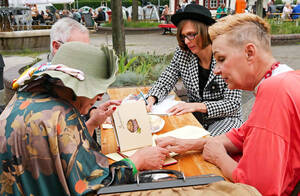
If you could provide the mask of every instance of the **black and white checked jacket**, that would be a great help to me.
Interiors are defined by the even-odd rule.
[[[170,64],[148,92],[148,96],[154,96],[158,98],[158,102],[162,101],[169,93],[173,89],[179,78],[181,78],[187,91],[188,102],[203,102],[207,107],[207,113],[204,118],[204,122],[200,122],[205,124],[205,120],[209,121],[211,125],[214,120],[218,121],[228,117],[232,119],[236,118],[236,123],[225,123],[223,129],[222,133],[227,131],[234,127],[239,127],[241,124],[241,90],[231,90],[227,88],[227,85],[220,75],[216,75],[211,71],[206,85],[203,91],[203,95],[200,95],[199,90],[198,58],[197,56],[190,52],[184,51],[177,47],[173,58]],[[211,64],[211,70],[215,69],[216,62],[213,57]]]

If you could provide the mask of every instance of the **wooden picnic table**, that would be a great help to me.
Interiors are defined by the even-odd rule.
[[[212,174],[219,175],[224,177],[221,172],[221,170],[214,165],[210,163],[203,160],[201,153],[197,152],[189,152],[184,154],[178,155],[174,157],[178,162],[176,164],[164,167],[164,169],[171,169],[183,172],[187,176],[195,176],[205,174]],[[164,127],[158,134],[166,133],[166,132],[182,127],[186,125],[192,125],[202,127],[202,126],[193,115],[192,113],[182,115],[178,116],[161,116],[165,121]],[[101,129],[101,140],[102,152],[105,154],[116,152],[118,148],[117,145],[113,129]],[[114,88],[108,89],[108,93],[111,99],[122,99],[130,94],[139,94],[138,88],[144,93],[147,93],[150,87],[142,87],[134,88],[130,87],[128,88]],[[110,164],[114,161],[110,160]],[[179,100],[179,99],[176,95],[176,99]]]

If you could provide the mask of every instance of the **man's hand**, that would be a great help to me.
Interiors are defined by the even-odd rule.
[[[171,113],[171,115],[181,115],[186,113],[197,112],[205,113],[207,112],[207,108],[205,104],[203,103],[188,103],[184,102],[186,103],[180,103],[174,106],[167,111],[167,113]]]
[[[130,158],[135,165],[136,167],[139,171],[143,170],[160,169],[161,169],[164,163],[164,161],[169,154],[169,151],[163,148],[157,147],[145,147],[135,152]]]

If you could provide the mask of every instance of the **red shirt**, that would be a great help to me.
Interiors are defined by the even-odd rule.
[[[243,155],[239,161],[237,167],[233,172],[233,181],[251,185],[255,187],[264,195],[290,195],[295,186],[300,180],[300,71],[291,71],[271,77],[263,81],[258,88],[255,102],[248,120],[238,129],[234,129],[227,133],[226,135],[236,147],[242,150]]]

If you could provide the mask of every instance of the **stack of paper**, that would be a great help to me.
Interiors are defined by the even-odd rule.
[[[159,103],[154,105],[151,112],[150,113],[150,114],[163,115],[168,115],[168,112],[167,111],[172,107],[180,103],[184,103],[181,101],[176,101],[175,99],[175,95],[170,95],[166,97],[163,101]]]

